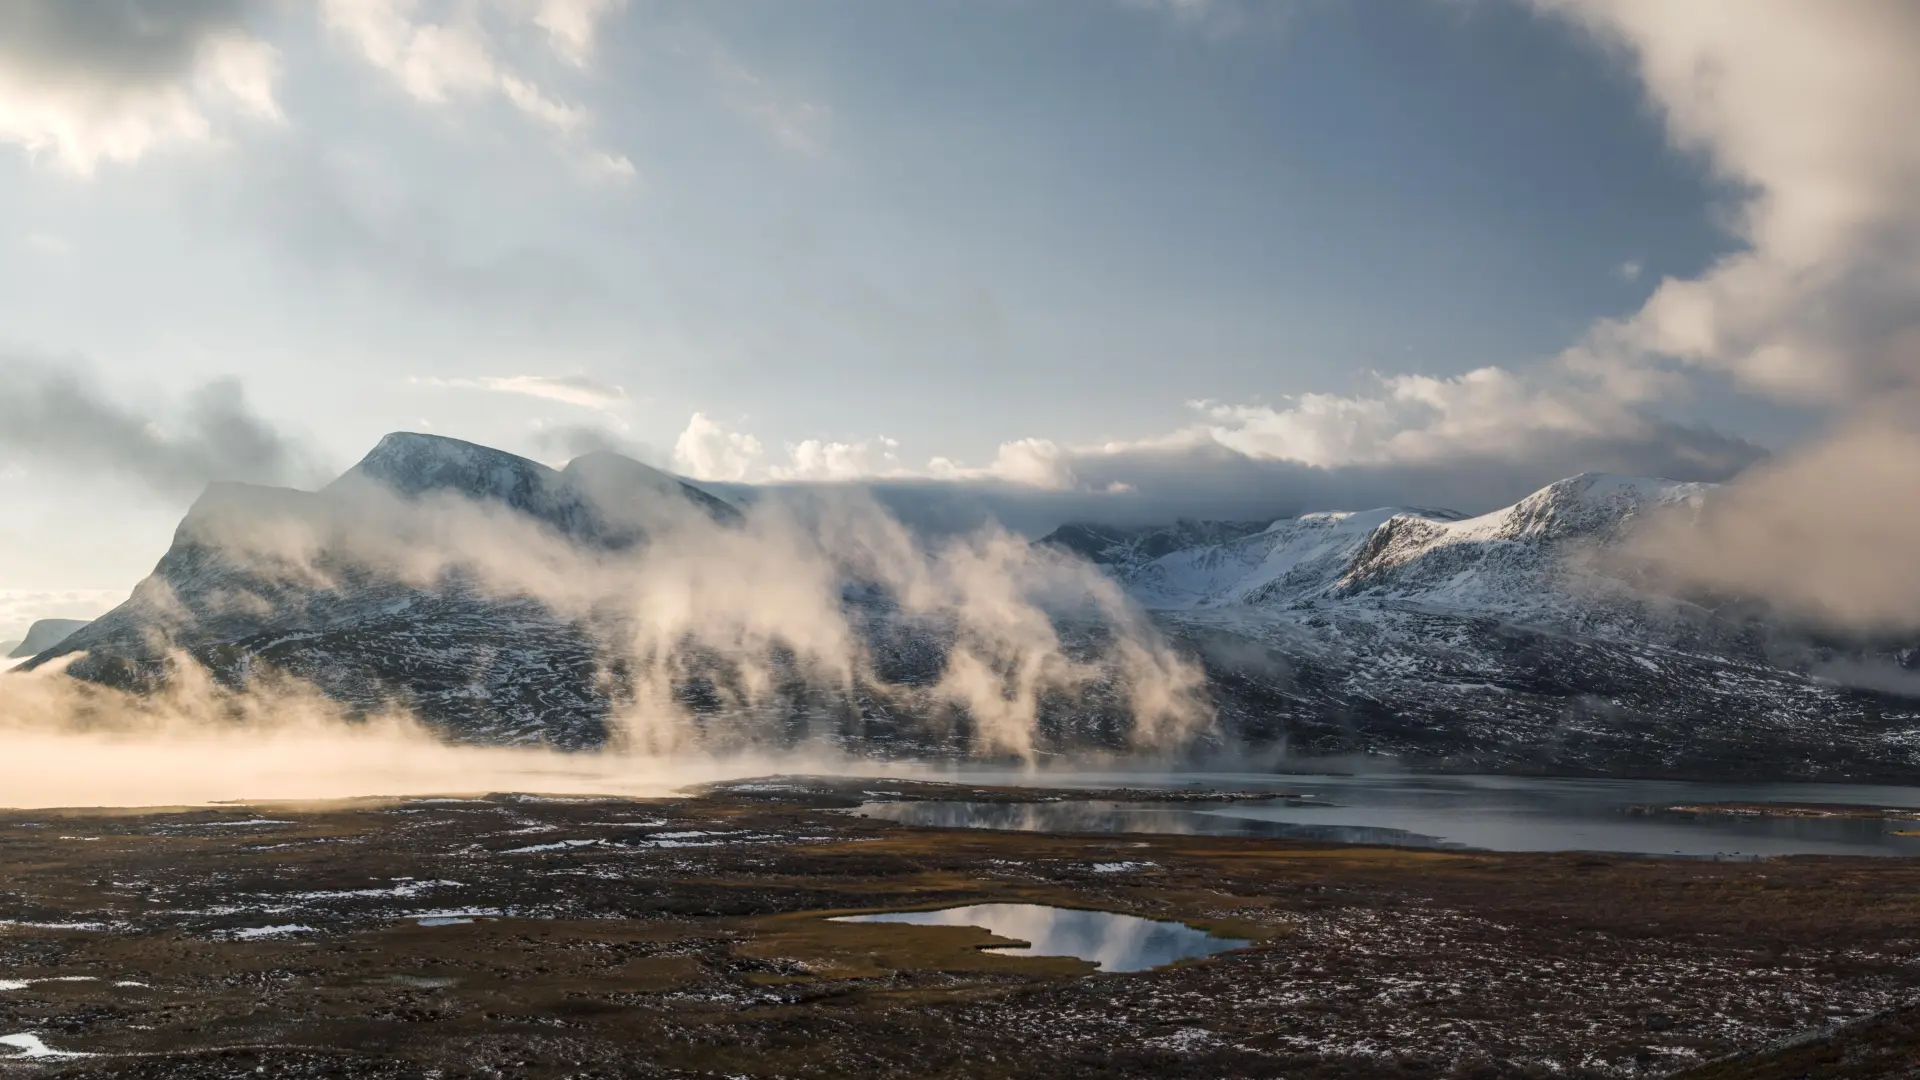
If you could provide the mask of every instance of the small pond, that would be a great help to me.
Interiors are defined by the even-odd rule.
[[[1160,921],[1116,913],[1020,903],[990,903],[928,911],[885,913],[837,917],[831,921],[981,927],[1000,937],[1027,943],[1023,945],[994,946],[989,951],[1016,956],[1069,956],[1093,962],[1104,972],[1134,972],[1164,966],[1183,959],[1200,957],[1246,946],[1248,941],[1218,937],[1178,922]]]

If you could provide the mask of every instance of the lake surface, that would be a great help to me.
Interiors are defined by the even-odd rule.
[[[859,809],[865,815],[912,824],[1057,832],[1122,832],[1270,836],[1335,842],[1510,851],[1579,851],[1714,858],[1753,858],[1796,854],[1920,856],[1920,836],[1895,836],[1894,830],[1920,830],[1920,821],[1875,817],[1807,818],[1672,812],[1665,807],[1719,803],[1826,804],[1920,810],[1920,788],[1862,785],[1705,783],[1466,776],[1352,776],[1201,774],[1076,774],[1072,776],[968,773],[969,783],[1286,792],[1300,798],[1276,801],[1171,804],[1061,801],[1033,804],[874,802]]]
[[[996,936],[1027,942],[1025,946],[998,946],[988,951],[1017,956],[1070,956],[1093,962],[1106,972],[1129,972],[1161,967],[1182,959],[1205,956],[1245,946],[1248,941],[1218,937],[1186,925],[1109,912],[1062,908],[1038,904],[993,903],[917,912],[897,912],[837,917],[830,921],[846,922],[983,927]]]

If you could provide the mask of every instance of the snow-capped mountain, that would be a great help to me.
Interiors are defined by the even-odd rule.
[[[1559,625],[1589,625],[1597,614],[1650,599],[1619,575],[1626,567],[1608,565],[1609,557],[1650,513],[1698,512],[1714,485],[1591,474],[1557,482],[1502,510],[1471,518],[1446,510],[1397,508],[1309,514],[1275,522],[1259,532],[1222,543],[1194,546],[1118,569],[1141,603],[1153,609],[1186,610],[1240,606],[1283,608],[1349,602],[1488,615]]]
[[[1817,638],[1713,598],[1678,598],[1646,586],[1624,542],[1655,515],[1695,515],[1714,498],[1712,486],[1589,474],[1553,484],[1509,507],[1476,517],[1425,507],[1318,513],[1272,522],[1181,522],[1142,529],[1070,524],[1035,543],[1055,559],[1086,558],[1123,585],[1178,647],[1203,661],[1219,723],[1193,749],[1204,754],[1283,746],[1295,754],[1389,759],[1405,765],[1466,770],[1744,778],[1911,779],[1920,775],[1920,702],[1893,694],[1920,650]],[[459,564],[402,574],[376,570],[356,554],[369,541],[405,557],[415,541],[391,507],[452,503],[612,557],[691,520],[730,529],[742,521],[741,507],[695,484],[612,454],[587,455],[558,470],[488,448],[429,435],[392,434],[336,482],[315,493],[226,483],[210,487],[182,521],[171,548],[125,603],[27,662],[32,667],[78,652],[73,675],[140,689],[166,679],[168,657],[183,652],[230,684],[286,672],[358,708],[400,704],[457,739],[589,747],[604,743],[631,676],[599,613],[478,582]],[[861,751],[919,754],[963,752],[965,740],[859,685],[797,691],[778,714],[731,715],[696,662],[678,673],[670,692],[700,715],[777,738],[809,730]],[[895,619],[886,597],[850,587],[844,595],[881,680],[913,687],[939,677],[949,643],[939,626]],[[1090,695],[1042,709],[1054,751],[1114,742],[1117,703],[1098,686]],[[1094,648],[1099,632],[1062,624],[1070,648]]]
[[[1920,702],[1854,686],[1862,669],[1898,676],[1920,659],[1920,651],[1885,643],[1839,642],[1759,617],[1732,598],[1680,597],[1649,586],[1626,540],[1656,514],[1695,518],[1714,496],[1714,485],[1591,474],[1556,482],[1511,506],[1478,517],[1415,507],[1306,514],[1236,537],[1141,558],[1118,537],[1104,547],[1104,567],[1171,632],[1207,658],[1216,699],[1234,731],[1317,753],[1379,755],[1458,768],[1643,775],[1912,778],[1920,773]],[[1867,680],[1883,688],[1898,678]]]

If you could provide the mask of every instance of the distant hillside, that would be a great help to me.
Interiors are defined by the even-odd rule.
[[[79,630],[89,625],[89,620],[57,619],[42,619],[33,623],[24,638],[13,646],[6,654],[10,658],[30,657],[58,645]]]

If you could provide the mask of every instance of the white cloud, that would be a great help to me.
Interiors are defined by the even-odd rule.
[[[625,0],[531,0],[530,21],[547,32],[551,48],[561,58],[577,67],[585,67],[592,56],[599,23],[610,13],[625,6]]]
[[[1637,260],[1627,260],[1618,265],[1615,269],[1615,275],[1624,281],[1631,282],[1636,281],[1643,272],[1643,264]]]
[[[626,184],[635,180],[638,172],[631,160],[624,155],[600,151],[592,151],[578,157],[576,161],[582,175],[591,181],[618,184]]]
[[[762,452],[761,443],[752,435],[730,431],[700,412],[695,412],[674,445],[673,464],[679,472],[696,479],[735,482],[756,477]]]
[[[1833,432],[1741,477],[1698,526],[1650,535],[1647,552],[1680,582],[1754,600],[1769,599],[1806,617],[1851,627],[1910,631],[1920,608],[1920,583],[1903,548],[1886,540],[1910,530],[1920,478],[1912,416],[1920,393],[1920,128],[1920,6],[1905,0],[1849,0],[1825,3],[1755,0],[1738,6],[1634,0],[1534,0],[1596,34],[1634,64],[1675,145],[1697,152],[1744,193],[1735,223],[1743,246],[1692,279],[1664,279],[1638,313],[1599,326],[1564,358],[1569,369],[1631,373],[1655,356],[1718,370],[1771,395],[1828,406],[1837,416]]]
[[[882,436],[875,439],[855,442],[832,442],[809,438],[787,448],[791,463],[768,468],[768,478],[780,481],[842,481],[899,474],[904,472],[895,452],[899,444],[896,440]]]
[[[926,475],[949,480],[995,480],[1054,490],[1094,487],[1108,490],[1116,482],[1088,464],[1140,455],[1230,455],[1253,462],[1279,462],[1319,469],[1444,463],[1476,458],[1522,460],[1546,443],[1659,442],[1663,426],[1623,393],[1567,379],[1548,368],[1549,380],[1490,367],[1447,378],[1414,375],[1376,376],[1368,391],[1352,395],[1304,394],[1281,405],[1189,402],[1202,421],[1149,437],[1070,447],[1040,437],[1003,442],[989,465],[973,468],[947,458],[934,458]]]
[[[624,388],[583,375],[545,376],[536,375],[463,377],[453,378],[413,376],[408,381],[414,385],[445,388],[475,389],[534,397],[587,408],[606,410],[625,404],[629,399]]]
[[[1582,364],[1632,365],[1660,355],[1729,372],[1749,385],[1783,397],[1842,402],[1920,380],[1920,156],[1920,8],[1906,0],[1851,0],[1835,3],[1762,0],[1741,5],[1736,19],[1721,5],[1660,0],[1534,0],[1537,5],[1585,27],[1632,60],[1675,145],[1702,154],[1721,175],[1747,191],[1736,218],[1743,247],[1693,279],[1665,279],[1638,313],[1598,328],[1579,349]]]
[[[1379,376],[1373,392],[1349,396],[1310,394],[1295,398],[1288,407],[1202,404],[1210,421],[1203,433],[1213,441],[1255,459],[1292,461],[1319,467],[1435,460],[1472,453],[1505,455],[1545,437],[1588,438],[1615,436],[1643,426],[1645,418],[1619,395],[1599,392],[1594,386],[1525,376],[1493,366],[1446,378],[1417,375]]]
[[[918,469],[903,465],[892,438],[850,443],[810,440],[790,445],[786,464],[767,464],[758,439],[728,431],[702,414],[694,415],[675,458],[704,478],[754,481],[898,479],[999,482],[1053,491],[1115,490],[1129,486],[1129,478],[1113,475],[1114,463],[1145,457],[1270,462],[1321,470],[1390,466],[1439,467],[1470,460],[1524,462],[1548,449],[1587,445],[1610,451],[1632,446],[1639,459],[1666,461],[1678,468],[1698,461],[1720,476],[1728,459],[1750,460],[1751,446],[1704,432],[1678,429],[1642,408],[1648,387],[1596,383],[1551,365],[1526,375],[1491,366],[1447,378],[1417,375],[1377,376],[1365,391],[1350,395],[1304,394],[1278,405],[1189,402],[1197,421],[1148,437],[1075,446],[1036,436],[1003,442],[985,466],[937,456]]]
[[[135,0],[109,5],[76,3],[71,0],[10,0],[0,6],[0,141],[22,145],[29,154],[81,175],[91,175],[102,162],[128,163],[164,146],[216,143],[230,117],[277,123],[283,118],[275,95],[280,53],[248,31],[242,4],[189,0]]]
[[[984,467],[969,467],[947,458],[937,457],[930,461],[927,475],[944,480],[988,480],[1019,484],[1050,490],[1066,490],[1076,486],[1077,480],[1070,464],[1072,452],[1051,440],[1042,438],[1024,438],[1003,443],[998,447],[993,461]]]
[[[424,13],[420,0],[321,0],[321,21],[370,65],[391,77],[412,99],[424,104],[440,107],[495,98],[507,102],[532,121],[564,137],[575,137],[591,125],[591,112],[582,105],[563,101],[501,56],[501,41],[490,28],[530,26],[542,30],[550,50],[569,65],[583,69],[590,61],[599,21],[623,5],[615,0],[505,0],[437,6],[440,19]],[[633,176],[633,165],[625,156],[597,148],[573,152],[588,179],[625,181]]]
[[[441,105],[459,99],[499,94],[534,119],[565,132],[577,126],[583,117],[579,109],[552,100],[531,81],[503,66],[494,55],[491,37],[473,10],[454,21],[436,22],[418,16],[418,4],[410,0],[321,0],[321,18],[327,27],[353,46],[364,60],[393,77],[405,92],[422,103]]]
[[[787,445],[785,461],[768,462],[764,444],[752,434],[733,431],[702,413],[696,411],[674,445],[673,466],[684,474],[699,479],[740,482],[829,482],[922,475],[904,467],[897,456],[899,441],[885,436],[850,442],[809,439]]]

